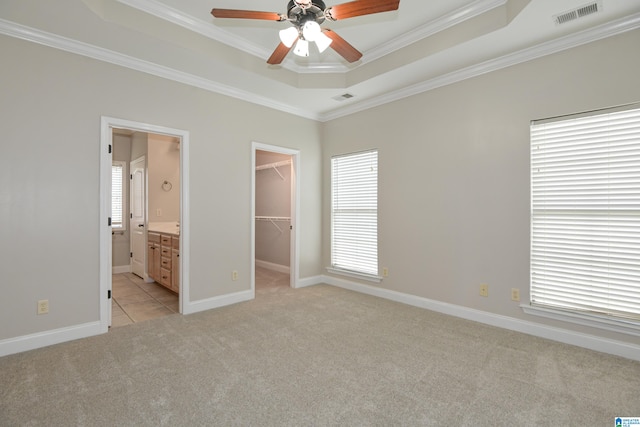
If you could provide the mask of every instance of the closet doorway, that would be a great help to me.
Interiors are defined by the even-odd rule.
[[[254,143],[252,163],[253,174],[252,187],[252,290],[255,296],[259,296],[261,292],[271,292],[280,287],[296,287],[298,275],[297,227],[298,195],[297,179],[299,175],[298,164],[299,151],[279,147]]]

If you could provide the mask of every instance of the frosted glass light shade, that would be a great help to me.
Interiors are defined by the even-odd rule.
[[[315,41],[317,37],[321,34],[321,29],[318,23],[314,21],[307,21],[304,25],[302,31],[305,40],[310,41]]]
[[[315,40],[315,42],[318,48],[321,53],[325,51],[331,44],[332,43],[332,39],[327,36],[323,33],[319,33]]]
[[[309,55],[309,49],[307,40],[299,39],[294,49],[294,54],[295,54],[302,57],[308,57]]]
[[[280,39],[285,46],[289,48],[291,47],[298,37],[299,36],[298,31],[295,27],[290,27],[280,31],[279,34]]]

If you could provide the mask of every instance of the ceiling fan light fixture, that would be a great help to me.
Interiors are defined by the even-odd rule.
[[[293,27],[288,28],[284,29],[279,32],[279,36],[281,41],[286,47],[290,48],[294,43],[299,36],[298,28]]]
[[[308,41],[307,41],[303,39],[299,39],[294,49],[294,54],[295,54],[302,57],[308,57],[309,55],[309,50]]]
[[[331,44],[332,43],[332,39],[327,36],[323,32],[319,33],[315,40],[315,42],[317,46],[320,53],[324,52]]]

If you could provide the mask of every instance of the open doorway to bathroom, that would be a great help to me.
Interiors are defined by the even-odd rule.
[[[254,143],[253,150],[253,164],[254,168],[253,185],[253,225],[252,229],[253,245],[253,287],[256,297],[269,293],[277,292],[279,288],[296,288],[298,263],[297,248],[297,179],[299,175],[298,166],[298,152],[280,147]]]
[[[112,286],[112,328],[179,313],[179,261],[180,209],[180,139],[176,137],[126,129],[114,128],[112,142],[113,148],[112,211]]]
[[[188,181],[185,173],[188,149],[188,132],[111,118],[103,117],[101,145],[105,153],[101,162],[101,214],[109,225],[108,230],[101,229],[101,246],[100,277],[101,299],[100,305],[101,325],[105,331],[111,326],[120,326],[171,314],[182,313],[189,290],[188,281],[188,224],[182,219],[187,217],[188,205],[187,201]]]

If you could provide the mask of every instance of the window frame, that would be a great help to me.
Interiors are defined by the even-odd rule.
[[[378,166],[379,152],[376,148],[362,151],[336,155],[331,157],[330,172],[331,179],[330,206],[330,230],[331,234],[330,249],[330,265],[327,269],[330,273],[342,275],[373,282],[381,282],[382,278],[379,274],[379,252],[378,235],[379,223],[378,218],[379,170]],[[336,176],[336,168],[339,161],[345,167],[347,163],[351,162],[353,167],[359,167],[363,168],[365,163],[375,161],[375,176],[369,180],[364,176],[358,175],[364,180],[358,185],[365,185],[365,190],[359,192],[359,197],[363,195],[363,191],[368,190],[366,197],[361,197],[358,201],[339,196],[336,192],[341,184]],[[362,218],[371,218],[371,212],[374,211],[374,221],[368,221],[369,227],[366,232],[358,237],[359,242],[350,244],[340,242],[336,240],[338,210],[335,202],[349,203],[351,213]],[[370,266],[360,269],[354,264],[355,256],[347,255],[341,255],[353,250],[366,257],[363,264]],[[372,239],[375,243],[375,250],[371,250],[370,246]],[[342,208],[342,219],[346,217],[346,210]],[[344,186],[349,184],[343,178],[342,185],[344,191]],[[345,221],[338,226],[343,229]],[[363,242],[369,242],[366,249]],[[358,207],[352,207],[354,202]],[[373,232],[370,225],[374,226]],[[375,269],[371,266],[375,263]]]

